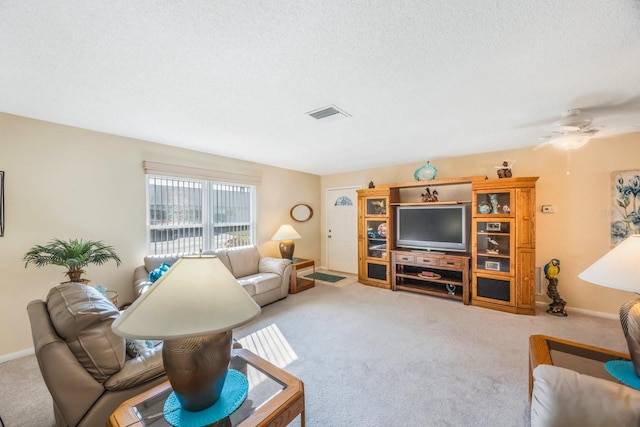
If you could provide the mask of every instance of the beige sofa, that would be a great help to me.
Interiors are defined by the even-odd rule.
[[[288,294],[292,268],[290,260],[286,259],[267,257],[262,257],[257,247],[254,245],[235,248],[221,248],[214,251],[204,251],[203,255],[216,255],[236,278],[251,297],[261,306],[265,305],[286,297]],[[172,264],[176,262],[180,255],[172,256],[148,256],[144,258],[144,264],[135,269],[133,278],[134,296],[138,297],[152,285],[149,279],[149,273],[163,263]]]
[[[126,355],[125,339],[111,332],[111,324],[120,314],[117,308],[94,288],[80,283],[68,282],[51,289],[46,301],[33,300],[27,305],[36,357],[45,383],[52,397],[56,426],[104,426],[110,416],[122,402],[166,380],[161,354],[161,345],[132,358]]]

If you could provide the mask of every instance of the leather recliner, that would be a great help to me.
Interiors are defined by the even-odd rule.
[[[44,380],[52,397],[56,426],[84,426],[89,427],[105,425],[109,417],[122,402],[166,380],[162,359],[161,345],[132,358],[126,355],[126,339],[112,333],[111,324],[120,314],[119,310],[96,289],[79,283],[70,282],[54,287],[49,293],[46,301],[34,300],[28,304],[27,309],[30,321],[36,357]]]

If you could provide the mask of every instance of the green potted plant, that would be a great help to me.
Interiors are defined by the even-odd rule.
[[[96,241],[77,239],[72,239],[65,241],[56,238],[45,245],[37,245],[31,248],[24,256],[25,268],[31,263],[38,267],[42,267],[51,264],[66,267],[68,271],[64,274],[73,282],[83,282],[81,277],[85,272],[84,267],[90,264],[101,265],[111,260],[115,261],[117,266],[122,262],[115,252],[114,248],[106,245],[100,241]]]

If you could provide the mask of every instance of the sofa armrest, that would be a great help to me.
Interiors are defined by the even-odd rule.
[[[595,426],[640,426],[640,391],[615,382],[582,374],[562,367],[542,364],[536,367],[533,372],[534,380],[531,407],[531,427],[578,426],[584,427]]]
[[[153,283],[149,280],[149,273],[144,265],[142,265],[137,267],[134,271],[133,278],[133,283],[134,297],[137,298],[145,292]]]
[[[128,389],[144,383],[165,374],[162,358],[162,344],[155,348],[136,357],[126,361],[123,369],[113,375],[104,383],[104,387],[108,390],[113,390]]]
[[[259,266],[258,270],[262,273],[273,273],[278,275],[283,276],[287,267],[291,264],[291,260],[287,259],[268,257],[261,257],[259,262]]]

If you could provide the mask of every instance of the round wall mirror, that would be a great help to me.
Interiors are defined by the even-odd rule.
[[[313,215],[313,209],[309,205],[303,204],[297,204],[291,208],[290,215],[295,221],[302,222],[308,221]]]

